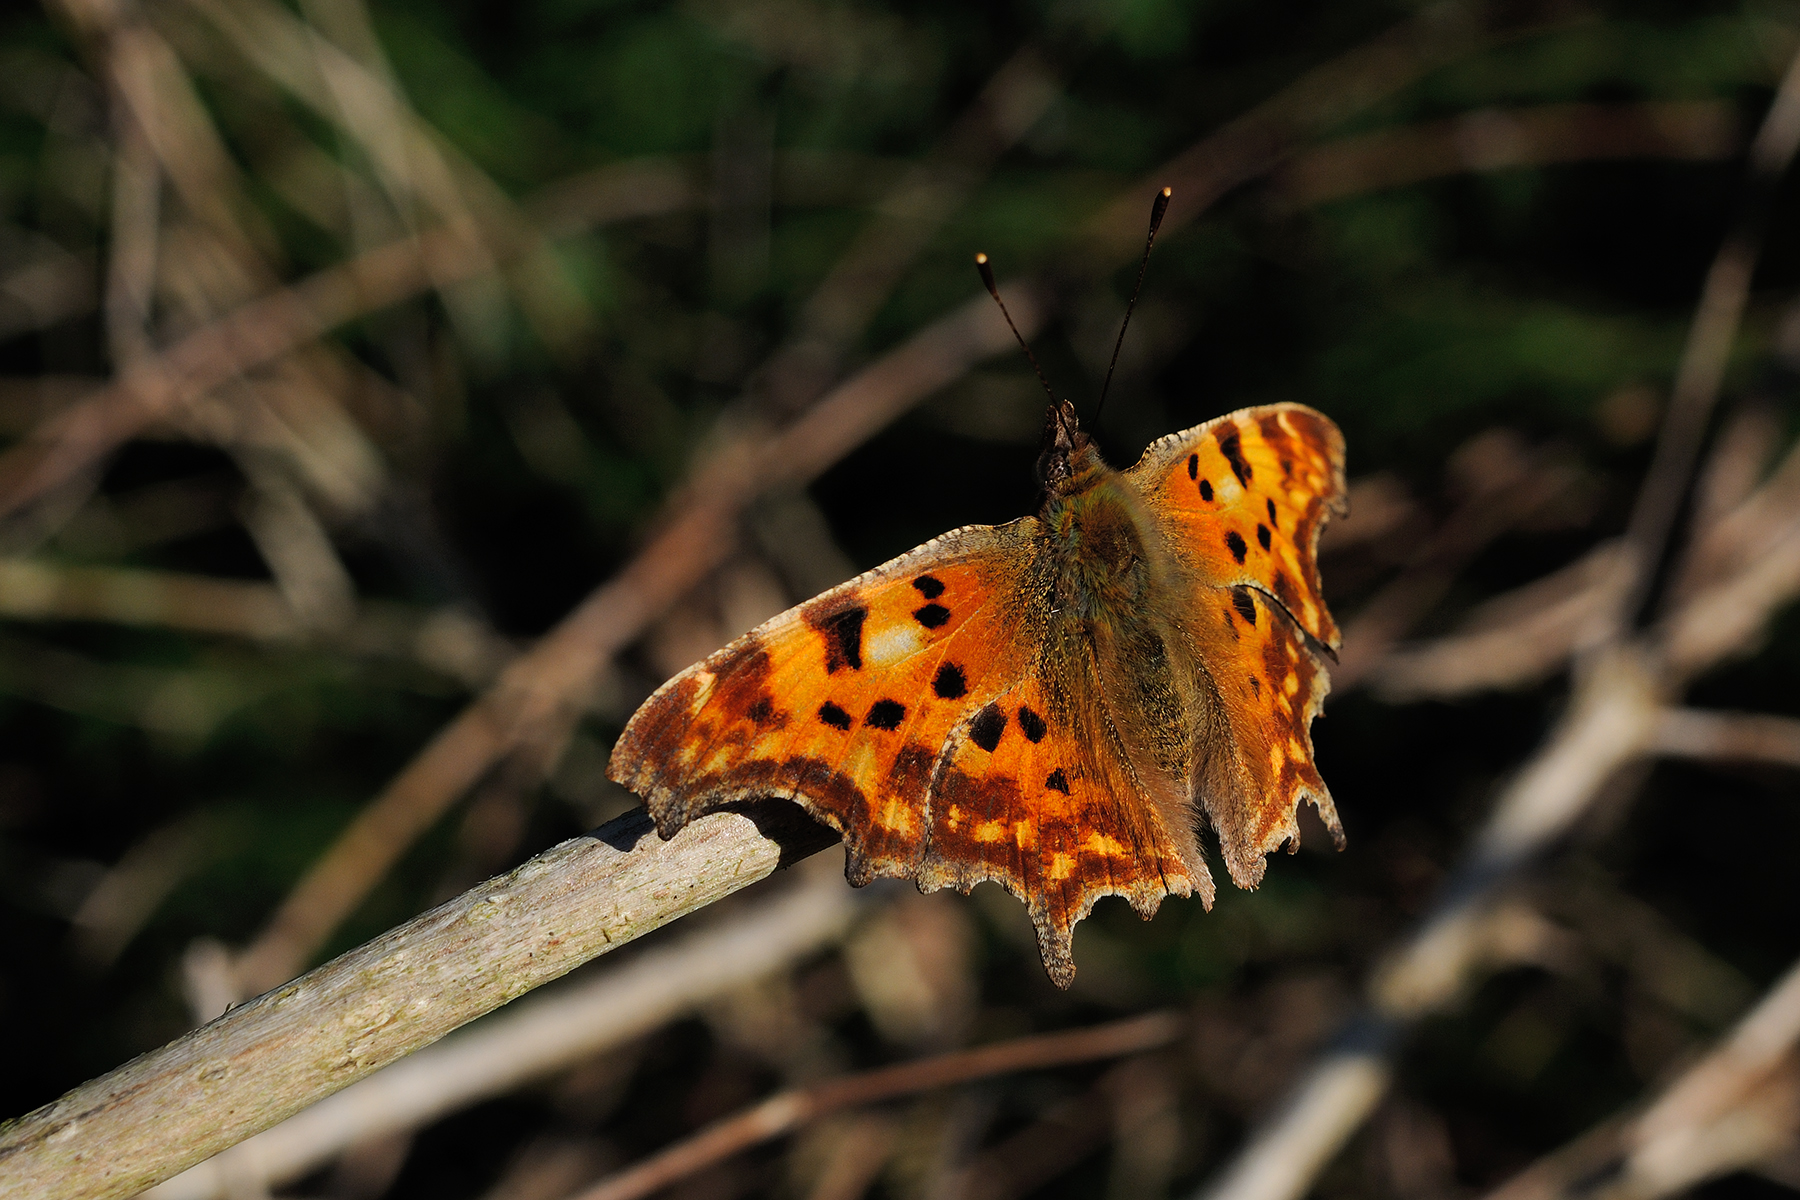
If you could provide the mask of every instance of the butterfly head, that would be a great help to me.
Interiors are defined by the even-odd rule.
[[[1106,469],[1089,436],[1080,430],[1075,406],[1066,399],[1052,404],[1047,410],[1036,470],[1038,480],[1047,493],[1065,494],[1083,489],[1090,484],[1092,475]]]

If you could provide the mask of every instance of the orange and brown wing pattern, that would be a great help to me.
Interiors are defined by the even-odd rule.
[[[927,792],[944,744],[997,694],[1015,685],[1031,668],[1033,607],[1028,577],[1036,560],[1031,518],[999,527],[969,527],[943,536],[773,619],[667,682],[636,713],[617,742],[608,771],[613,779],[644,797],[661,834],[667,837],[691,820],[732,802],[768,796],[789,797],[844,835],[852,883],[880,876],[918,877],[931,833]]]
[[[1325,602],[1316,559],[1316,542],[1329,516],[1345,512],[1344,441],[1332,421],[1303,405],[1281,404],[1236,412],[1154,443],[1130,474],[1186,579],[1180,619],[1199,653],[1203,682],[1225,717],[1196,748],[1194,791],[1220,838],[1222,854],[1235,882],[1249,888],[1261,881],[1267,852],[1298,844],[1297,805],[1310,800],[1340,843],[1341,827],[1328,791],[1313,762],[1310,726],[1330,688],[1324,658],[1340,639]]]
[[[1207,583],[1221,588],[1241,585],[1259,589],[1281,604],[1306,633],[1326,647],[1336,648],[1340,636],[1325,603],[1316,558],[1316,543],[1329,516],[1347,512],[1343,437],[1334,424],[1320,412],[1294,403],[1244,409],[1154,442],[1127,475],[1153,512],[1165,522],[1164,534],[1179,553],[1198,567]]]
[[[1121,894],[1148,915],[1167,894],[1212,893],[1184,816],[1153,809],[1108,737],[1096,680],[1046,670],[1043,655],[1054,621],[1051,584],[1033,518],[998,528],[973,527],[946,535],[772,620],[666,683],[635,714],[615,747],[608,774],[644,798],[662,836],[727,803],[770,796],[791,798],[845,836],[848,879],[858,885],[882,876],[914,878],[925,891],[995,880],[1025,902],[1037,926],[1046,969],[1061,987],[1072,980],[1071,931],[1101,895]]]
[[[1213,890],[1184,815],[1166,814],[1148,801],[1121,754],[1105,743],[1107,722],[1082,718],[1084,702],[1097,702],[1096,680],[1028,678],[986,703],[955,731],[932,781],[930,854],[918,879],[926,891],[950,885],[966,892],[978,881],[993,879],[1026,904],[1035,926],[1045,968],[1058,986],[1067,988],[1073,980],[1072,931],[1103,895],[1122,895],[1146,918],[1155,913],[1163,896],[1200,894],[1210,906]]]

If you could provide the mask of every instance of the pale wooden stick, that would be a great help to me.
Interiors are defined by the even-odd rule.
[[[715,813],[662,843],[641,810],[557,847],[461,896],[10,1123],[0,1130],[0,1199],[108,1198],[133,1195],[275,1123],[544,982],[770,874],[784,859],[822,848],[821,830],[790,807],[769,807],[754,819],[735,813]]]
[[[674,944],[646,952],[628,964],[533,997],[369,1077],[150,1190],[145,1200],[206,1200],[226,1196],[247,1178],[266,1188],[290,1183],[357,1143],[421,1127],[442,1116],[647,1033],[712,998],[763,977],[836,940],[846,931],[864,893],[849,890],[828,856],[807,865],[812,880],[716,926],[695,931]]]

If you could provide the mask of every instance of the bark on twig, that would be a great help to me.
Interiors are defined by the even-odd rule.
[[[0,1198],[103,1198],[132,1195],[262,1130],[465,1023],[611,949],[769,875],[783,860],[821,848],[829,840],[793,809],[770,808],[756,817],[717,813],[662,843],[640,810],[589,836],[571,840],[200,1028],[0,1128]]]
[[[757,980],[836,940],[847,928],[865,893],[852,892],[825,859],[814,879],[721,925],[700,930],[587,981],[524,1000],[476,1027],[458,1033],[347,1088],[149,1191],[153,1200],[205,1200],[229,1195],[247,1179],[264,1188],[288,1184],[359,1142],[416,1129],[458,1109],[645,1034],[714,997]]]

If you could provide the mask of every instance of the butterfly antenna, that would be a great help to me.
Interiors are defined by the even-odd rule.
[[[1026,341],[1019,332],[999,294],[988,256],[983,252],[978,252],[975,257],[976,266],[983,282],[1000,309],[1008,325],[1037,375],[1048,396],[1053,407],[1057,404],[1052,388]]]
[[[1154,200],[1147,239],[1136,280],[1114,349],[1100,397],[1091,423],[1096,427],[1107,395],[1128,326],[1143,283],[1149,256],[1172,195],[1172,188],[1164,186]]]

